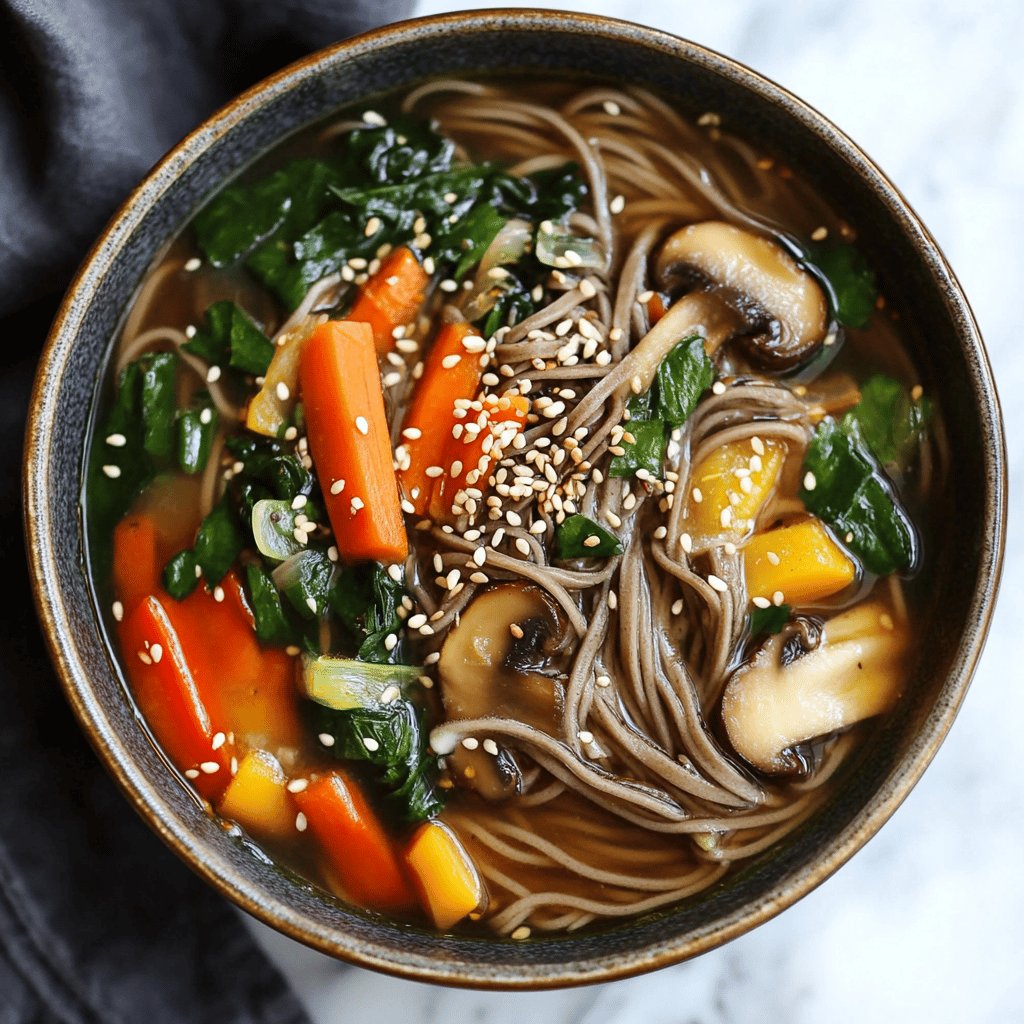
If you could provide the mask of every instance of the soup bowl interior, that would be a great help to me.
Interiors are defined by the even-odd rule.
[[[919,777],[941,742],[964,695],[987,630],[1002,551],[1005,495],[1003,444],[996,396],[979,335],[961,291],[935,244],[899,194],[860,150],[817,113],[772,83],[721,56],[651,29],[579,15],[493,12],[442,17],[393,26],[325,50],[260,85],[211,118],[162,161],[119,211],[85,262],[59,313],[40,366],[27,437],[25,467],[26,525],[41,617],[66,693],[97,750],[141,815],[193,868],[239,905],[278,929],[339,958],[417,979],[492,987],[539,987],[607,980],[677,962],[720,944],[772,916],[828,877],[884,823]],[[791,835],[718,885],[680,905],[584,934],[543,937],[524,943],[439,935],[354,910],[276,865],[224,830],[176,780],[136,715],[104,632],[90,581],[82,512],[85,458],[97,391],[120,320],[152,259],[214,190],[288,134],[344,105],[435,76],[502,72],[571,73],[581,68],[591,75],[641,84],[671,98],[685,115],[715,111],[734,132],[795,168],[859,229],[859,243],[902,318],[912,361],[947,426],[928,510],[921,623],[908,695],[865,744],[827,804]]]

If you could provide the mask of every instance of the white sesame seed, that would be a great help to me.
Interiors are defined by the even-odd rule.
[[[338,495],[344,490],[346,481],[342,479],[339,479],[332,482],[330,486],[330,493],[333,495]]]
[[[710,586],[717,592],[723,593],[728,591],[728,585],[719,576],[710,573],[706,580]]]
[[[308,821],[306,815],[301,811],[296,814],[295,821],[295,827],[298,832],[305,832],[308,826]]]
[[[618,215],[624,210],[625,204],[625,199],[623,195],[619,194],[619,195],[614,196],[609,205],[610,212],[614,215]]]
[[[515,542],[515,546],[520,553],[524,555],[529,556],[531,552],[531,549],[528,541],[523,538],[517,538]]]
[[[308,786],[308,779],[304,778],[299,778],[288,781],[286,788],[290,793],[299,793],[304,791]]]
[[[158,643],[153,643],[148,650],[153,663],[158,663],[162,660],[163,650],[162,645]]]
[[[812,232],[810,237],[814,241],[822,241],[828,236],[828,228],[824,226],[819,226]]]
[[[521,626],[516,623],[512,623],[509,627],[511,635],[517,639],[522,639],[525,635]]]
[[[335,745],[335,736],[325,732],[318,735],[318,739],[321,744],[326,747],[331,747]]]
[[[121,474],[121,468],[115,465],[103,465],[102,470],[107,477],[113,479],[119,478]]]
[[[780,556],[776,552],[769,550],[766,554],[768,561],[774,566],[778,566],[780,563]]]
[[[428,466],[425,471],[425,475],[430,478],[437,478],[443,475],[444,471],[442,467],[438,466]]]
[[[152,665],[152,659],[148,653],[144,650],[139,650],[137,653],[139,659],[143,664],[148,665]]]
[[[808,471],[803,478],[803,486],[808,491],[813,491],[816,487],[816,478],[813,472]]]
[[[721,526],[725,529],[730,528],[732,524],[732,508],[729,506],[725,506],[720,513],[720,520]]]
[[[218,603],[222,603],[225,598],[225,593],[222,586],[218,585],[214,587],[213,594],[214,600]]]
[[[582,542],[584,547],[590,548],[599,546],[601,542],[601,538],[596,535],[592,535],[585,538]]]
[[[596,677],[595,682],[598,687],[605,688],[611,685],[611,678],[607,675],[602,674]]]
[[[499,749],[495,741],[491,738],[487,738],[483,742],[482,746],[485,751],[493,756],[499,754]]]
[[[127,439],[124,434],[118,433],[112,433],[106,437],[106,444],[112,447],[123,447],[127,444]]]
[[[701,489],[698,487],[693,487],[691,494],[692,499],[695,504],[700,504],[703,500],[703,495]]]
[[[191,780],[198,778],[200,774],[199,770],[193,768],[189,768],[184,771],[185,777]]]
[[[312,613],[316,614],[318,610],[317,603],[314,597],[310,596],[311,597],[307,597],[305,603]]]
[[[367,419],[363,416],[360,415],[355,418],[355,425],[358,431],[365,436],[368,435],[369,429],[369,425]]]
[[[216,774],[220,769],[220,764],[215,761],[207,761],[201,763],[199,767],[202,772],[209,775]]]
[[[395,633],[390,633],[385,636],[384,645],[387,651],[392,651],[397,647],[398,641],[398,637]]]
[[[511,933],[510,938],[517,941],[524,940],[530,936],[531,930],[528,926],[522,925],[518,927]]]
[[[681,598],[672,603],[671,610],[672,615],[679,615],[683,611],[684,605],[683,599]]]
[[[590,279],[584,279],[578,284],[578,289],[584,298],[589,299],[595,297],[597,293],[597,289]]]
[[[378,741],[372,737],[362,737],[361,741],[366,749],[371,752],[375,752],[379,750],[380,745]]]
[[[387,123],[386,119],[379,113],[371,109],[363,112],[362,119],[364,123],[372,126],[379,127],[385,126]]]
[[[655,539],[659,540],[664,539],[667,535],[667,528],[663,525],[656,528],[653,535]]]
[[[470,750],[476,750],[479,746],[479,741],[474,737],[466,737],[461,741],[464,748]]]
[[[612,610],[618,609],[617,608],[618,601],[616,592],[613,590],[609,590],[607,597],[607,601],[608,607]]]
[[[583,730],[578,733],[578,737],[581,743],[586,744],[592,743],[594,739],[593,734],[589,731]]]
[[[451,279],[445,279],[440,282],[439,287],[442,291],[451,293],[458,290],[458,286],[457,282]]]
[[[754,452],[759,456],[763,456],[765,453],[765,449],[763,441],[756,435],[751,438],[751,446]]]
[[[354,514],[365,507],[363,501],[360,497],[356,496],[351,499],[350,507],[352,514]]]
[[[781,606],[784,602],[785,598],[783,592],[779,591],[775,591],[772,596],[772,601],[775,606]]]
[[[214,383],[220,379],[221,375],[221,368],[215,365],[209,367],[206,376],[207,383]]]
[[[752,602],[758,609],[768,609],[771,605],[770,600],[762,596],[754,596],[752,598]]]
[[[442,359],[441,364],[443,368],[448,369],[454,368],[461,360],[461,355],[457,354],[450,354]]]
[[[193,272],[197,270],[201,267],[202,263],[201,259],[198,257],[192,257],[185,262],[183,269],[187,272]]]

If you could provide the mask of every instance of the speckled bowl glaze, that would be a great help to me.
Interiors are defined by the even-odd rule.
[[[978,659],[992,613],[1005,537],[1005,451],[997,398],[981,337],[959,285],[926,228],[879,169],[829,121],[780,87],[721,55],[650,28],[575,13],[492,11],[451,15],[393,25],[326,49],[272,77],[217,113],[168,154],[131,195],[96,243],[66,296],[41,361],[32,402],[25,455],[26,531],[40,614],[66,694],[98,752],[140,814],[190,866],[230,899],[270,925],[333,956],[414,979],[459,985],[529,989],[616,979],[675,963],[718,946],[777,914],[827,878],[881,827],[916,783],[953,722]],[[580,70],[645,85],[675,98],[683,112],[717,111],[724,123],[767,152],[781,155],[821,189],[860,231],[861,244],[891,299],[897,296],[922,384],[937,399],[948,429],[946,466],[957,469],[940,476],[933,502],[926,594],[932,594],[908,698],[878,729],[828,805],[795,833],[719,886],[679,906],[588,934],[514,942],[437,935],[356,912],[254,855],[220,827],[172,777],[133,710],[103,631],[88,576],[82,521],[84,458],[97,386],[120,318],[154,255],[220,184],[286,134],[344,104],[439,74],[508,71]]]

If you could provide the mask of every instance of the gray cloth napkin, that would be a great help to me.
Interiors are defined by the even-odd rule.
[[[126,193],[162,154],[205,116],[249,85],[305,53],[382,22],[407,16],[412,0],[0,0],[0,565],[3,571],[3,612],[0,616],[0,1024],[172,1024],[289,1024],[306,1020],[297,1000],[252,941],[232,907],[195,877],[138,819],[93,755],[63,699],[35,618],[22,540],[20,466],[25,413],[36,360],[62,291],[86,249]]]

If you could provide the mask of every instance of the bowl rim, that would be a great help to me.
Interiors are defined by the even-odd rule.
[[[140,816],[189,867],[245,911],[279,931],[333,957],[410,980],[474,988],[534,990],[609,981],[679,963],[724,944],[782,912],[831,876],[881,828],[912,790],[949,731],[969,687],[988,634],[999,584],[1005,544],[1007,499],[1005,436],[998,395],[982,337],[968,302],[941,249],[900,191],[856,144],[820,112],[783,87],[731,57],[656,28],[610,17],[565,11],[518,8],[454,12],[394,22],[325,47],[268,76],[210,115],[160,159],[125,199],[91,247],[68,288],[40,357],[29,405],[22,470],[24,528],[35,603],[64,693],[96,752]],[[718,925],[644,947],[639,956],[603,955],[530,976],[530,964],[506,965],[497,973],[488,965],[439,963],[426,957],[409,960],[340,945],[283,901],[270,896],[217,854],[199,856],[193,839],[159,793],[136,766],[93,689],[87,671],[66,642],[73,619],[61,593],[58,566],[61,552],[50,528],[47,499],[52,478],[47,440],[54,418],[56,388],[49,385],[61,378],[93,289],[111,267],[147,211],[173,185],[182,170],[281,91],[313,79],[348,56],[400,43],[409,33],[483,32],[504,29],[540,33],[553,29],[600,34],[604,39],[642,45],[701,66],[778,106],[827,142],[888,206],[915,249],[943,287],[961,351],[973,359],[972,387],[983,434],[994,443],[984,446],[986,531],[978,561],[981,569],[946,685],[953,699],[933,709],[894,772],[812,863],[774,884],[758,901],[733,911]]]

